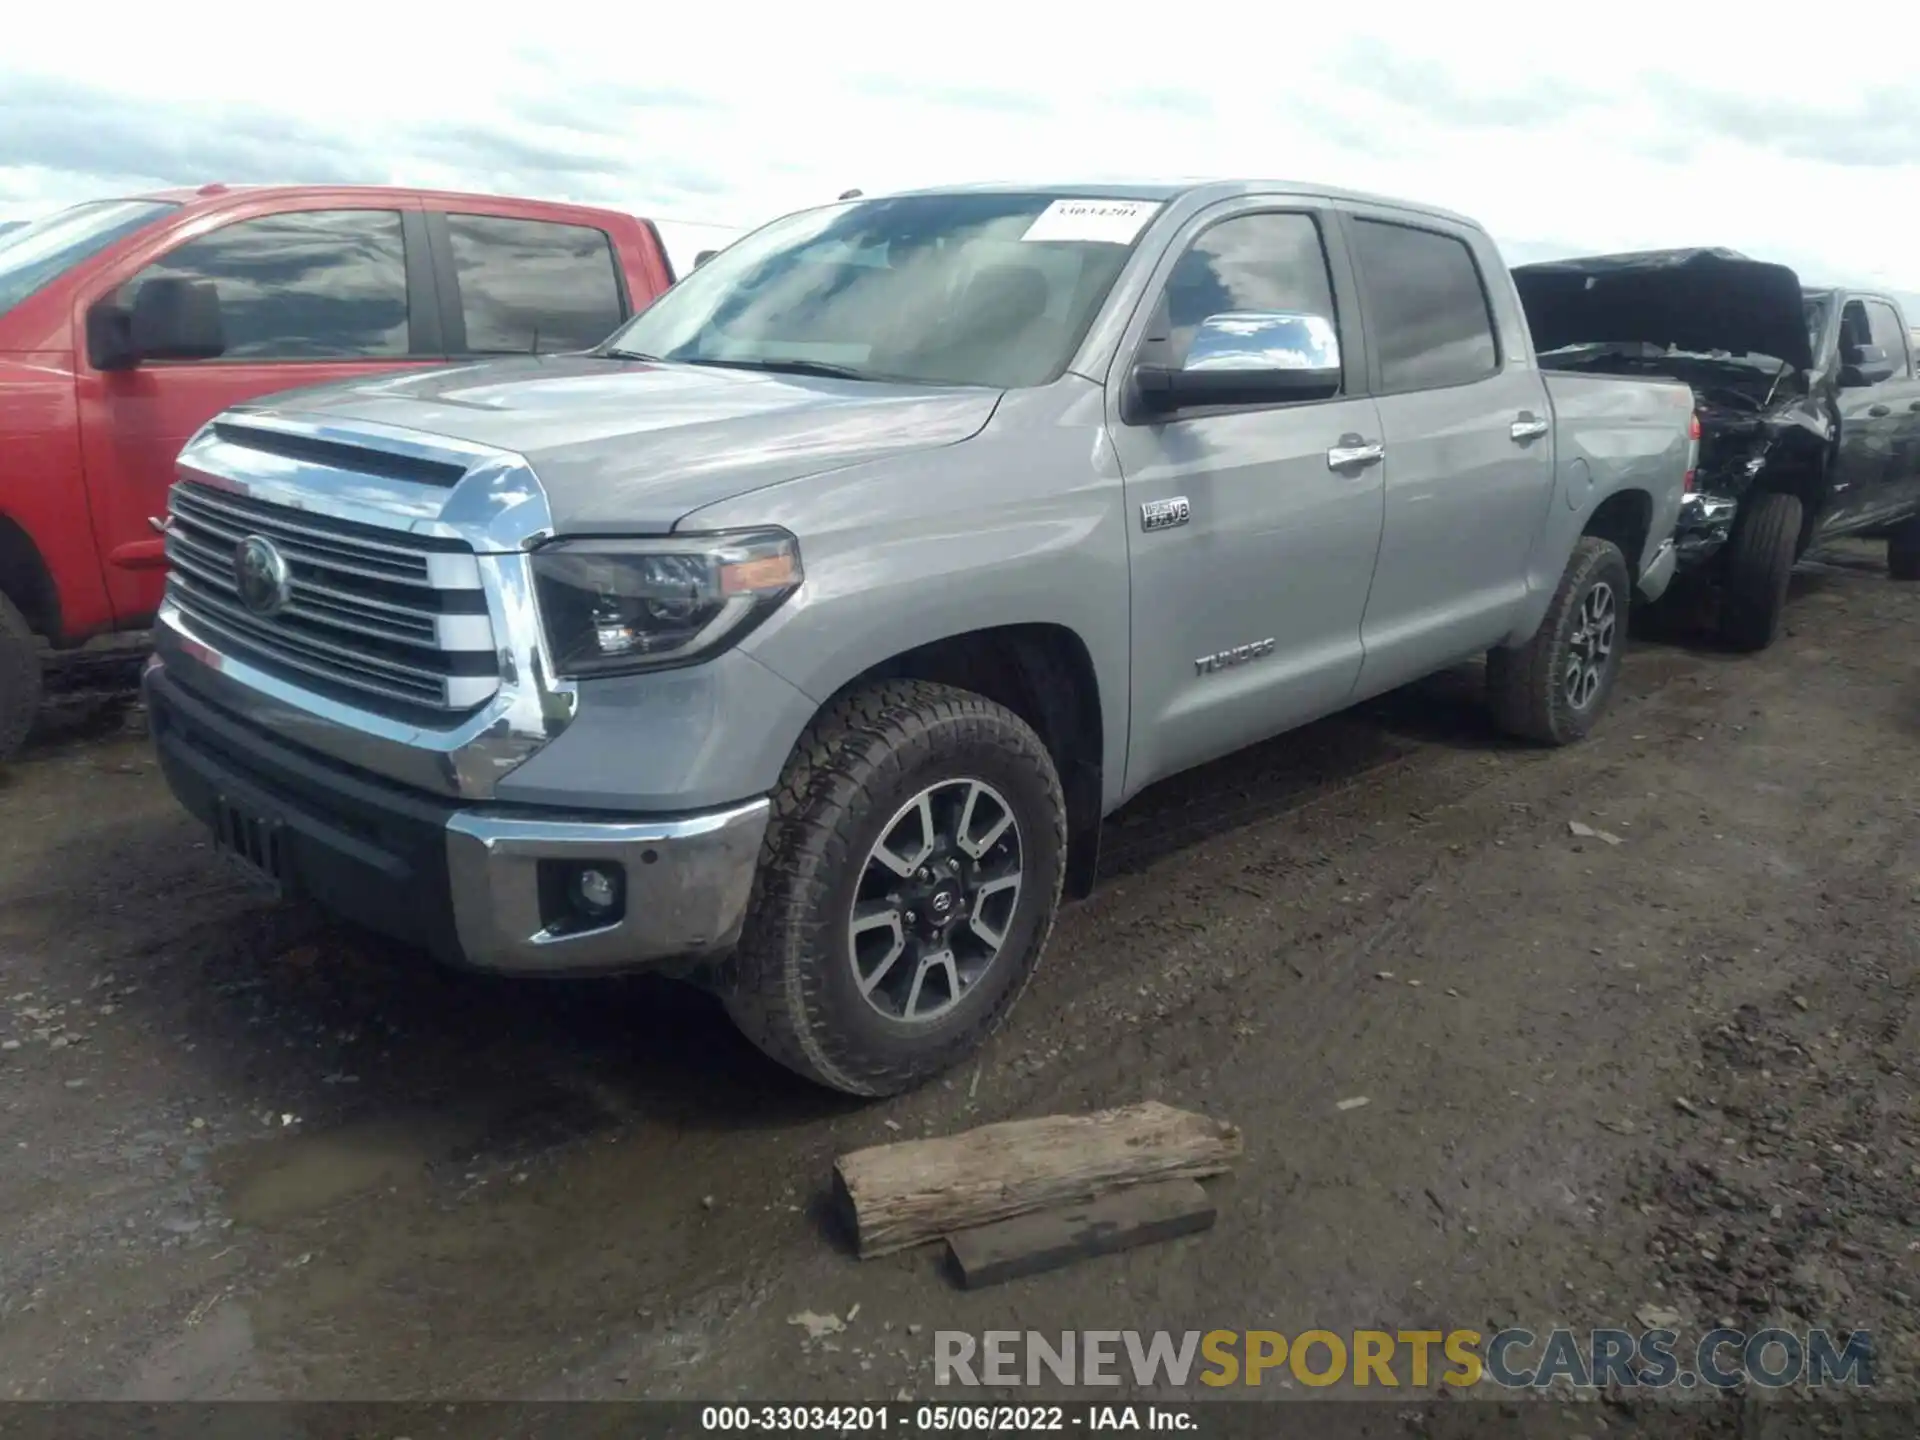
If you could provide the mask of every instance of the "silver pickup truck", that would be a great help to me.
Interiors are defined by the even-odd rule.
[[[1061,899],[1091,887],[1102,819],[1149,783],[1484,653],[1493,714],[1515,736],[1555,745],[1582,737],[1605,705],[1621,661],[1630,596],[1656,597],[1673,572],[1672,530],[1693,459],[1691,391],[1673,381],[1541,373],[1507,272],[1485,231],[1457,215],[1323,188],[1223,182],[1212,185],[949,189],[837,203],[779,219],[717,254],[592,353],[525,358],[295,392],[223,413],[185,448],[165,523],[171,578],[145,683],[157,748],[174,793],[255,878],[461,965],[555,975],[652,965],[712,986],[753,1041],[804,1077],[857,1094],[898,1092],[956,1063],[1004,1018],[1036,969]]]

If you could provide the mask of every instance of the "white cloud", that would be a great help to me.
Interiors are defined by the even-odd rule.
[[[1820,26],[1672,5],[1365,7],[1366,23],[1248,3],[1128,8],[1061,3],[796,7],[774,5],[569,7],[545,27],[537,10],[329,3],[324,21],[271,18],[254,0],[97,15],[112,44],[78,47],[57,7],[29,7],[10,19],[0,70],[0,215],[156,181],[346,179],[518,191],[610,203],[679,220],[745,225],[856,186],[873,191],[954,180],[1253,174],[1317,180],[1444,204],[1483,219],[1518,261],[1552,253],[1719,243],[1792,264],[1808,278],[1920,289],[1920,88],[1909,79],[1920,19],[1893,12],[1876,18],[1871,51],[1824,42]]]

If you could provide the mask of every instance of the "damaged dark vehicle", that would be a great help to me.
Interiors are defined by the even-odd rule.
[[[1920,380],[1916,380],[1906,319],[1890,296],[1803,286],[1793,270],[1723,249],[1693,249],[1590,257],[1515,267],[1513,274],[1546,369],[1679,378],[1694,389],[1699,452],[1675,537],[1681,568],[1718,583],[1720,635],[1740,650],[1764,649],[1778,634],[1792,566],[1812,544],[1846,534],[1885,536],[1894,578],[1920,579]]]

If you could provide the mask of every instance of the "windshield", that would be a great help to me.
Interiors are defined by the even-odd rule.
[[[1008,388],[1046,384],[1061,375],[1157,206],[1153,201],[1064,199],[1047,193],[912,195],[822,207],[779,219],[736,242],[682,280],[613,336],[601,353],[638,355],[686,363],[846,374],[852,378]]]
[[[74,265],[178,206],[170,202],[138,200],[108,200],[81,204],[0,234],[0,314],[5,313]]]

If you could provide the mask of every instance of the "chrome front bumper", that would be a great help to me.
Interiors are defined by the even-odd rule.
[[[771,807],[764,797],[701,813],[650,818],[606,817],[470,804],[397,785],[375,773],[346,768],[257,725],[171,675],[165,655],[155,654],[142,676],[151,729],[166,780],[180,802],[215,833],[272,837],[251,852],[271,856],[270,878],[283,893],[302,896],[356,924],[428,950],[447,962],[511,975],[605,973],[724,953],[740,935]],[[620,904],[597,923],[569,902],[568,884],[581,867],[614,875]]]
[[[535,819],[470,811],[455,813],[446,824],[447,869],[453,915],[462,956],[477,968],[516,973],[606,971],[725,951],[740,935],[770,810],[764,797],[723,811],[680,818],[621,822]],[[624,909],[612,923],[590,925],[556,923],[553,876],[588,866],[617,876]]]

